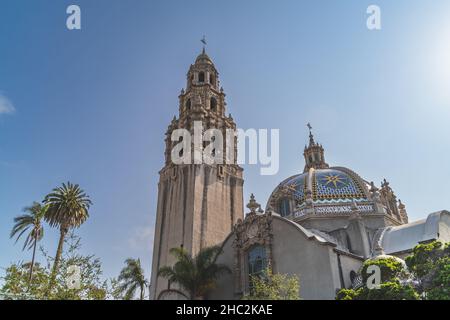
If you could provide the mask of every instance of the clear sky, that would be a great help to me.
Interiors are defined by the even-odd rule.
[[[240,128],[280,128],[280,172],[274,176],[260,176],[258,166],[245,166],[245,198],[252,192],[264,206],[269,194],[281,180],[303,170],[302,150],[307,140],[307,121],[313,125],[316,139],[324,145],[328,164],[350,167],[364,178],[377,183],[386,178],[407,207],[411,220],[421,219],[431,212],[450,208],[449,192],[450,170],[446,167],[450,154],[450,2],[434,0],[270,1],[246,1],[58,0],[2,0],[0,7],[0,268],[12,262],[29,259],[31,252],[25,252],[9,238],[13,217],[21,213],[23,207],[41,199],[54,187],[69,180],[80,184],[93,200],[90,219],[77,231],[83,240],[85,253],[93,253],[100,257],[107,277],[117,276],[126,257],[140,257],[148,275],[150,271],[156,203],[158,172],[163,166],[164,134],[168,124],[178,110],[178,94],[185,85],[185,73],[201,49],[200,39],[205,34],[208,40],[208,51],[220,73],[221,82],[227,95],[228,108]],[[67,31],[65,24],[68,4],[78,4],[82,11],[82,31]],[[366,27],[366,9],[371,3],[381,6],[382,31],[369,31]],[[48,228],[43,245],[51,252],[55,251],[58,232]]]

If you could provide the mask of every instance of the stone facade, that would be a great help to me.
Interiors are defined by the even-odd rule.
[[[182,247],[194,255],[202,248],[222,243],[239,219],[243,219],[243,169],[236,164],[237,142],[234,136],[232,155],[233,162],[227,162],[208,164],[173,164],[171,152],[178,141],[173,142],[171,138],[174,129],[188,129],[193,135],[194,127],[194,122],[201,123],[204,130],[213,128],[219,130],[225,135],[227,129],[235,129],[236,125],[231,115],[226,116],[225,92],[219,86],[219,75],[208,55],[203,51],[191,66],[187,75],[187,86],[179,96],[179,117],[172,120],[166,133],[165,167],[160,171],[160,180],[158,186],[158,200],[152,268],[151,291],[151,297],[157,299],[162,291],[169,288],[166,279],[157,276],[157,271],[163,266],[173,265],[174,259],[169,252],[171,248]],[[219,154],[227,155],[224,143],[224,150],[214,150]]]

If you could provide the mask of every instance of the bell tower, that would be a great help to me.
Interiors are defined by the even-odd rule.
[[[233,135],[229,144],[225,143],[227,131],[237,129],[231,114],[226,116],[225,94],[219,83],[219,74],[204,47],[201,53],[190,67],[187,76],[186,90],[182,89],[179,97],[179,115],[172,120],[168,127],[165,140],[165,164],[160,173],[152,268],[150,297],[157,300],[163,291],[169,288],[170,284],[163,278],[156,276],[160,267],[172,265],[175,261],[169,252],[171,248],[182,247],[193,255],[205,247],[221,244],[232,230],[238,219],[243,219],[243,170],[237,163],[237,138]],[[187,164],[174,164],[172,157],[174,147],[180,141],[172,141],[172,133],[177,129],[187,129],[192,135],[200,123],[203,130],[214,129],[221,132],[224,138],[223,150],[212,150],[218,156],[232,154],[231,160],[211,163],[204,162],[200,163],[194,162]],[[202,142],[204,149],[209,142]],[[181,154],[188,151],[182,149]]]
[[[308,122],[307,126],[309,130],[309,144],[304,150],[305,165],[304,172],[308,172],[310,168],[319,169],[326,169],[330,166],[325,162],[324,151],[324,147],[320,144],[315,142],[314,137],[312,133],[312,126]]]

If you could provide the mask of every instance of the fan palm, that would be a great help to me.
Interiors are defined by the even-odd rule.
[[[170,283],[174,283],[179,285],[182,291],[171,289],[165,290],[165,292],[171,292],[180,294],[191,300],[204,298],[208,291],[215,287],[217,278],[222,274],[231,272],[229,268],[225,265],[216,263],[217,257],[222,251],[221,247],[217,246],[202,249],[194,258],[184,248],[173,248],[169,251],[178,261],[171,267],[166,266],[159,269],[158,275],[167,278]]]
[[[47,210],[48,206],[42,206],[39,202],[34,202],[31,206],[24,209],[25,214],[18,216],[14,218],[14,225],[12,230],[10,234],[10,238],[17,236],[16,240],[16,244],[25,232],[28,232],[27,236],[25,239],[24,244],[22,250],[29,249],[33,248],[32,258],[30,267],[29,278],[29,283],[31,283],[33,273],[33,269],[35,264],[35,258],[37,243],[43,238],[44,234],[44,230],[41,222]]]
[[[45,215],[45,219],[51,227],[57,227],[60,231],[60,236],[53,266],[48,290],[51,290],[56,277],[57,272],[63,249],[64,239],[70,229],[79,227],[86,221],[89,216],[88,211],[92,203],[88,196],[79,186],[79,185],[68,182],[67,184],[63,183],[61,187],[57,187],[49,194],[45,197],[44,202],[49,207]]]
[[[122,270],[118,278],[119,284],[118,289],[119,293],[123,295],[124,299],[128,300],[132,299],[135,295],[137,289],[139,288],[140,292],[140,300],[144,300],[145,287],[148,286],[148,282],[145,278],[144,274],[144,270],[142,269],[140,259],[132,259],[130,258],[125,261],[126,265]]]

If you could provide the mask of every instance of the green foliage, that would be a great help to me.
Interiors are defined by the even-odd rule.
[[[226,272],[231,272],[227,266],[216,263],[218,255],[222,252],[220,246],[215,246],[202,249],[194,258],[187,251],[182,248],[173,248],[169,251],[177,260],[173,267],[166,266],[159,269],[158,275],[167,278],[171,283],[179,285],[182,291],[176,290],[166,290],[166,293],[176,293],[181,295],[188,299],[202,299],[206,296],[208,292],[216,286],[216,281],[220,275]]]
[[[419,295],[412,286],[408,284],[406,285],[402,284],[397,278],[396,280],[388,281],[380,284],[380,287],[377,289],[369,289],[365,286],[358,289],[341,289],[337,294],[336,299],[339,300],[419,300]]]
[[[356,300],[418,300],[419,296],[411,285],[402,285],[399,280],[390,280],[392,281],[382,282],[379,289],[368,289],[367,287],[361,288],[357,291],[357,295]]]
[[[63,183],[61,187],[54,188],[52,192],[45,197],[44,202],[49,207],[45,216],[45,219],[51,227],[74,228],[79,226],[84,223],[89,216],[88,210],[92,203],[88,195],[78,186],[80,185],[69,183]]]
[[[55,278],[59,270],[58,270],[63,248],[65,238],[70,229],[77,228],[86,221],[89,216],[88,211],[92,203],[88,196],[79,186],[79,185],[68,182],[67,184],[63,183],[61,187],[54,188],[52,192],[45,197],[44,202],[48,208],[45,214],[45,219],[51,227],[58,227],[60,230],[60,236],[48,288],[48,293],[49,295],[55,283]]]
[[[406,259],[408,267],[418,281],[418,290],[427,300],[450,300],[450,242],[444,245],[438,241],[425,244],[420,244],[413,249],[413,254]]]
[[[28,231],[27,235],[24,242],[23,250],[27,249],[31,249],[38,241],[42,240],[44,234],[44,230],[42,225],[42,221],[46,212],[47,207],[41,205],[40,203],[34,202],[31,207],[27,207],[23,210],[26,214],[21,215],[14,218],[14,225],[12,230],[10,234],[10,238],[16,237],[16,243],[20,239],[22,235]]]
[[[413,250],[412,254],[406,258],[406,264],[410,272],[409,277],[404,271],[401,262],[391,258],[383,258],[376,260],[370,260],[366,261],[361,269],[361,274],[363,278],[363,283],[367,283],[368,274],[367,269],[369,265],[376,265],[380,267],[381,271],[381,284],[379,289],[369,289],[365,286],[356,290],[352,289],[343,289],[338,292],[336,298],[338,300],[415,300],[419,299],[438,300],[450,300],[450,242],[444,245],[438,241],[434,241],[430,243],[417,245]]]
[[[46,261],[46,265],[36,264],[32,280],[30,286],[28,284],[28,275],[30,264],[13,264],[6,269],[6,274],[3,278],[3,285],[0,289],[0,294],[17,299],[81,300],[102,300],[111,297],[111,292],[106,281],[101,280],[102,269],[99,259],[92,255],[85,256],[79,253],[81,247],[80,238],[70,233],[65,243],[68,248],[64,255],[62,255],[59,268],[55,278],[55,283],[52,290],[48,293],[48,285],[51,274],[51,265],[54,259],[48,255],[46,251],[41,247],[40,250]],[[68,285],[67,277],[71,275],[68,271],[70,265],[75,265],[81,268],[80,287],[77,289],[71,289]]]
[[[16,237],[16,244],[23,234],[27,233],[22,250],[29,249],[33,248],[32,258],[29,270],[29,282],[31,283],[32,278],[33,274],[36,255],[36,250],[38,242],[41,241],[44,235],[44,229],[42,225],[42,221],[48,209],[48,206],[44,206],[39,203],[35,202],[29,207],[27,207],[23,210],[26,214],[18,216],[14,218],[14,225],[12,230],[10,234],[10,238]]]
[[[6,275],[2,278],[3,282],[3,286],[0,289],[0,295],[7,299],[16,299],[20,300],[29,299],[42,299],[45,295],[45,291],[48,284],[48,273],[46,269],[41,267],[39,264],[35,264],[32,281],[29,281],[29,264],[21,264],[17,263],[9,266],[6,270]]]
[[[299,280],[297,276],[290,276],[286,274],[274,274],[270,268],[267,268],[261,276],[252,275],[250,280],[252,284],[251,294],[242,298],[246,300],[299,300]]]
[[[426,296],[428,300],[450,300],[450,257],[445,257],[438,259],[434,268],[435,271],[432,279],[431,285],[428,289],[427,287]]]
[[[132,299],[135,295],[138,288],[140,292],[140,300],[144,300],[145,289],[148,285],[148,280],[146,280],[144,275],[144,271],[141,266],[140,259],[132,259],[130,258],[125,261],[126,265],[122,270],[118,278],[117,289],[115,292],[121,297],[126,300]]]
[[[370,275],[370,273],[367,273],[367,268],[372,265],[373,266],[379,266],[381,273],[381,283],[386,282],[394,280],[398,278],[401,278],[405,276],[404,264],[398,260],[391,258],[387,257],[385,258],[375,259],[377,260],[370,259],[365,261],[361,270],[362,280],[363,278],[363,283],[367,283],[368,278]]]
[[[427,275],[433,267],[436,260],[441,257],[443,252],[442,247],[442,243],[438,241],[436,241],[426,244],[420,244],[416,246],[413,250],[413,254],[407,257],[405,261],[410,271],[414,273],[417,277],[421,278]]]
[[[358,290],[350,289],[342,289],[338,291],[336,298],[336,300],[356,300],[359,294]]]

